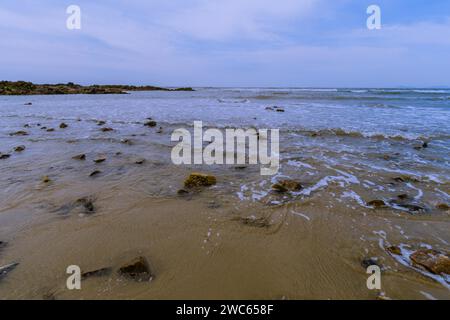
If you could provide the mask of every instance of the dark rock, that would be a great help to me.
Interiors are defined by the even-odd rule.
[[[1,266],[0,267],[0,280],[1,280],[9,273],[15,269],[19,264],[20,263],[12,263],[7,265]]]
[[[395,255],[401,255],[401,249],[399,247],[395,246],[391,246],[385,249],[387,250],[387,251]]]
[[[155,127],[157,126],[157,122],[153,120],[149,120],[151,121],[147,121],[144,125],[150,127]]]
[[[30,125],[28,124],[26,124],[22,127],[26,128],[30,128]]]
[[[43,183],[47,183],[51,182],[51,179],[47,176],[43,176],[41,180],[42,180]]]
[[[410,197],[406,194],[401,194],[396,197],[401,200],[405,200],[409,198]]]
[[[45,131],[49,132],[53,132],[56,130],[54,128],[50,128]]]
[[[185,180],[184,184],[185,188],[205,187],[215,185],[217,181],[215,176],[199,173],[193,173]]]
[[[276,111],[277,112],[285,112],[285,110],[281,108],[277,108]]]
[[[102,120],[98,121],[97,124],[98,126],[102,126],[106,124],[106,122]]]
[[[277,192],[282,193],[289,191],[298,191],[302,189],[303,188],[301,184],[295,181],[291,180],[282,180],[277,183],[273,185],[272,184],[272,189]]]
[[[144,158],[140,158],[135,160],[135,164],[142,164],[146,161],[145,160]]]
[[[65,123],[61,123],[59,127],[59,128],[63,129],[68,127],[69,126]]]
[[[106,157],[100,156],[93,160],[95,163],[101,163],[105,161],[106,161]]]
[[[85,198],[81,198],[77,200],[76,199],[75,205],[78,206],[82,206],[87,214],[91,214],[95,212],[94,200],[92,198],[86,197]]]
[[[28,102],[23,105],[29,106],[33,104],[30,102]]]
[[[94,171],[89,175],[90,177],[97,176],[97,175],[103,173],[99,170],[96,170]]]
[[[48,127],[44,126],[39,129],[43,130],[46,130],[47,128]]]
[[[2,160],[10,158],[10,154],[1,154],[0,152],[0,159]]]
[[[112,272],[112,268],[108,267],[104,268],[82,273],[81,277],[83,281],[84,280],[91,277],[101,277],[110,275]]]
[[[77,155],[73,157],[72,158],[72,159],[77,160],[84,160],[86,159],[86,155],[84,154],[81,154]]]
[[[109,127],[105,127],[100,129],[102,132],[109,132],[115,130]]]
[[[450,275],[450,257],[448,253],[444,253],[436,250],[428,249],[421,249],[411,254],[410,258],[412,262],[416,265],[420,266],[431,272],[435,274],[446,274]]]
[[[366,269],[371,266],[375,265],[381,268],[381,267],[377,261],[375,259],[371,258],[364,258],[361,262],[361,266],[365,269]]]
[[[382,200],[373,200],[368,202],[367,201],[367,206],[370,206],[375,208],[379,208],[386,207],[386,203]]]
[[[120,268],[118,272],[122,276],[139,282],[146,281],[150,281],[153,276],[147,261],[144,257],[138,257],[133,260]]]
[[[14,150],[16,152],[20,152],[24,151],[26,147],[22,145],[15,147]]]
[[[26,136],[29,134],[25,131],[19,130],[21,131],[17,131],[13,133],[10,133],[10,136]]]
[[[184,189],[181,189],[177,191],[177,194],[183,196],[181,195],[185,195],[189,194],[189,191],[188,191]]]

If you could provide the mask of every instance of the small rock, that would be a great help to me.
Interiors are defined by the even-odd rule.
[[[28,124],[26,124],[22,127],[26,128],[30,128],[30,125]]]
[[[13,263],[3,266],[0,267],[0,280],[2,279],[9,273],[16,268],[19,264],[20,263]]]
[[[361,262],[361,266],[366,269],[371,266],[375,265],[381,268],[381,266],[379,264],[375,259],[371,258],[364,258]]]
[[[413,263],[426,269],[431,272],[435,274],[446,274],[450,275],[450,256],[447,254],[436,250],[430,249],[421,249],[411,254],[410,258]]]
[[[104,268],[103,268],[92,271],[82,273],[81,278],[83,280],[84,280],[91,277],[100,277],[110,275],[112,271],[112,268],[108,267]]]
[[[0,158],[1,160],[8,159],[10,156],[10,154],[1,154],[0,152]]]
[[[186,188],[205,187],[215,185],[217,181],[215,176],[199,173],[193,173],[185,180],[184,185]]]
[[[17,131],[13,133],[10,133],[10,136],[26,136],[29,134],[25,131],[19,130],[21,131]]]
[[[396,197],[401,200],[405,200],[409,198],[410,197],[406,194],[401,194]]]
[[[106,122],[102,120],[98,121],[97,120],[97,125],[100,126],[102,126],[106,124]]]
[[[144,158],[140,158],[135,160],[135,164],[142,164],[146,161],[145,160]]]
[[[439,203],[441,204],[436,205],[436,208],[439,210],[445,211],[449,211],[450,207],[450,206],[444,203]]]
[[[273,185],[272,184],[272,189],[276,191],[276,192],[283,193],[289,191],[298,191],[302,189],[303,188],[301,184],[295,181],[291,180],[282,180],[277,183]]]
[[[387,250],[387,251],[395,255],[401,255],[401,249],[399,247],[395,246],[391,246],[385,249]]]
[[[69,126],[65,123],[61,123],[59,127],[59,128],[64,129],[68,127]]]
[[[29,106],[33,104],[30,102],[28,102],[23,105]]]
[[[276,111],[277,112],[285,112],[285,110],[281,108],[277,108]]]
[[[20,152],[24,151],[26,147],[22,145],[15,147],[14,150],[16,152]]]
[[[72,159],[77,160],[84,160],[86,159],[86,155],[84,154],[81,154],[77,155],[73,157],[72,158]]]
[[[56,130],[54,128],[50,128],[45,131],[49,132],[53,132]]]
[[[77,200],[76,199],[75,205],[77,206],[81,206],[85,209],[85,213],[90,214],[94,213],[95,211],[95,207],[92,199],[88,197],[84,197],[86,198],[81,198]]]
[[[51,179],[47,176],[43,176],[41,180],[42,180],[43,183],[47,183],[51,182]]]
[[[370,206],[375,208],[379,208],[386,207],[386,203],[382,200],[372,200],[367,203],[367,206]]]
[[[134,143],[129,139],[121,139],[121,141],[120,142],[124,144],[131,145]]]
[[[92,172],[89,176],[92,177],[102,173],[100,170],[96,170]]]
[[[47,128],[48,127],[44,126],[39,129],[43,130],[46,130]]]
[[[157,126],[157,122],[153,120],[149,120],[151,121],[147,121],[144,125],[150,127],[155,127]]]
[[[100,129],[102,132],[109,132],[115,130],[109,127],[105,127]]]
[[[120,275],[133,280],[141,282],[142,281],[150,281],[153,277],[150,270],[148,263],[144,257],[138,257],[127,264],[121,267],[118,271]]]
[[[106,159],[106,157],[100,156],[102,157],[98,157],[92,161],[96,162],[94,163],[101,163],[105,161]]]
[[[189,191],[188,191],[184,189],[181,189],[177,191],[177,194],[180,195],[185,195],[189,194]]]

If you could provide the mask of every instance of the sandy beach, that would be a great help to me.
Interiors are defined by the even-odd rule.
[[[0,299],[384,299],[450,299],[450,279],[448,273],[436,272],[413,260],[419,250],[432,250],[445,255],[450,249],[448,126],[448,111],[439,107],[435,94],[405,91],[394,98],[384,93],[370,92],[250,89],[214,89],[196,88],[196,92],[134,92],[127,95],[86,95],[0,97],[1,153],[9,155],[0,161],[0,242],[0,265],[18,264],[0,279]],[[274,176],[261,176],[259,166],[207,165],[175,166],[169,155],[175,143],[170,141],[171,133],[178,128],[192,129],[193,120],[203,120],[206,126],[222,129],[239,124],[240,128],[280,128],[280,171]],[[146,258],[151,274],[150,281],[135,281],[122,277],[118,270],[136,257]],[[83,278],[81,290],[67,290],[66,267],[77,264],[84,273],[106,268],[108,272]],[[185,180],[194,171],[215,176],[215,185],[180,194]],[[382,271],[382,290],[368,290],[366,267],[371,264],[379,265]],[[287,179],[302,184],[300,189],[277,193],[272,185]],[[411,104],[411,99],[430,104],[426,110],[413,106],[415,112],[402,117]],[[274,111],[273,106],[281,106],[284,112]],[[156,126],[146,126],[149,117]]]

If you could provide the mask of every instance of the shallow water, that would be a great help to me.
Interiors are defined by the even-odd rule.
[[[0,160],[0,241],[9,242],[0,252],[0,266],[19,261],[19,266],[0,282],[0,298],[42,298],[49,295],[56,298],[291,298],[374,299],[380,292],[367,290],[365,269],[360,264],[364,258],[372,257],[383,265],[382,293],[393,299],[450,298],[449,279],[444,276],[435,276],[413,267],[408,259],[408,251],[427,246],[450,252],[449,211],[438,210],[436,205],[450,202],[450,116],[450,89],[309,89],[199,88],[194,92],[134,92],[128,95],[85,95],[0,97],[0,152],[12,154],[9,159]],[[174,166],[170,159],[171,146],[170,135],[177,127],[192,129],[193,121],[200,120],[208,127],[280,128],[281,169],[275,177],[260,176],[259,166]],[[83,281],[83,290],[75,292],[65,289],[65,268],[71,263],[90,270],[106,266],[118,267],[136,254],[147,257],[156,276],[149,284],[128,283],[116,275]],[[217,176],[218,184],[200,193],[180,198],[177,193],[187,175],[194,170],[211,173]],[[293,178],[305,186],[301,191],[286,194],[272,193],[271,186],[277,179]],[[93,198],[97,211],[88,216],[70,204],[85,195]],[[392,200],[406,193],[408,204],[420,206],[424,211],[414,212]],[[390,256],[384,248],[390,245],[403,246],[405,257]],[[375,199],[384,200],[389,206],[375,210],[366,203]],[[142,126],[148,116],[159,122],[155,129]],[[115,131],[101,132],[97,120],[104,120]],[[104,163],[96,164],[92,161],[99,154],[107,157]],[[263,226],[241,223],[248,220],[264,221]],[[19,130],[27,130],[28,136],[9,136]],[[79,153],[86,153],[86,161],[72,160]],[[285,112],[266,110],[271,106],[281,106]],[[49,176],[52,183],[42,184],[41,176]],[[19,153],[12,151],[19,144],[27,148]],[[141,166],[134,162],[139,158],[147,159]],[[88,177],[95,170],[102,171],[97,177]],[[58,127],[61,121],[69,125],[65,130]],[[121,143],[122,138],[132,140],[132,145]],[[41,127],[55,128],[49,133]]]

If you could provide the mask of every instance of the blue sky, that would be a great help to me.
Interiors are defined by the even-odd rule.
[[[450,1],[445,0],[225,0],[22,0],[0,0],[0,80],[27,80],[40,83],[66,82],[70,81],[86,84],[98,83],[149,84],[172,86],[292,86],[335,87],[385,87],[406,86],[425,87],[450,85]],[[73,4],[81,7],[82,30],[70,30],[66,29],[66,8]],[[383,24],[381,30],[367,30],[367,7],[372,4],[380,5]]]

